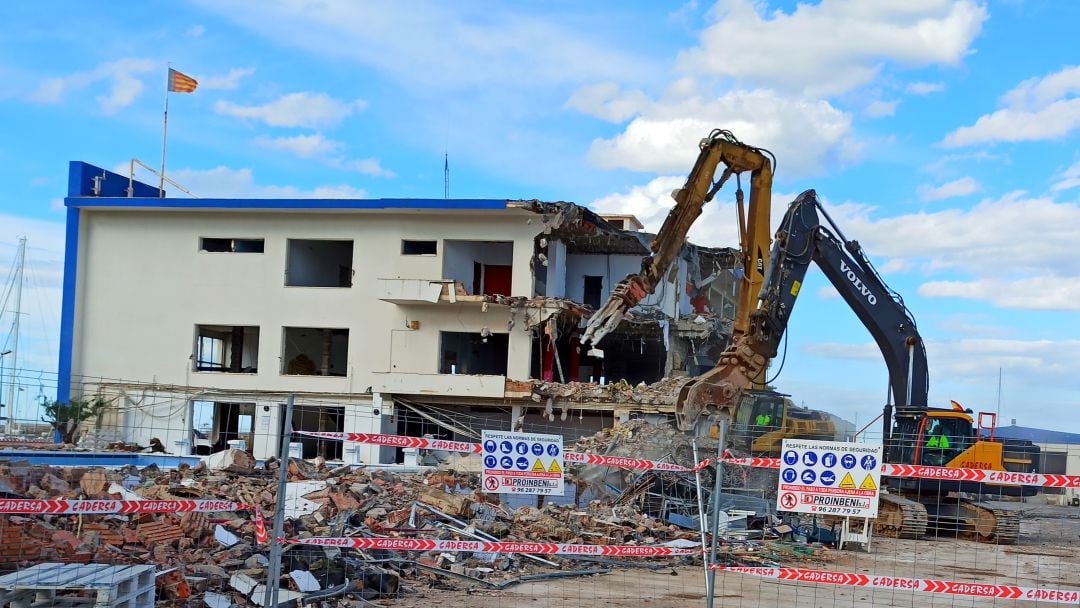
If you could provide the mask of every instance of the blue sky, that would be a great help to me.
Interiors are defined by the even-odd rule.
[[[78,159],[118,170],[135,157],[155,166],[160,163],[161,116],[166,63],[200,80],[198,91],[170,99],[169,174],[199,196],[442,196],[444,151],[451,157],[451,196],[571,200],[605,211],[633,211],[655,230],[696,155],[696,142],[715,126],[729,129],[746,142],[771,149],[778,158],[775,219],[795,193],[815,187],[846,235],[861,242],[890,284],[906,298],[928,343],[933,403],[954,399],[976,409],[996,409],[999,367],[1003,370],[1002,417],[1027,425],[1080,431],[1080,203],[1080,45],[1074,38],[1080,3],[1047,0],[771,3],[731,0],[685,3],[617,2],[473,3],[205,0],[98,4],[48,1],[4,4],[5,35],[0,39],[0,121],[0,260],[11,260],[18,235],[29,236],[33,280],[24,299],[24,349],[19,367],[54,370],[67,160]],[[885,397],[886,373],[869,337],[818,272],[813,272],[792,320],[787,360],[776,385],[799,401],[865,422],[877,414]],[[736,246],[731,194],[725,190],[691,232],[703,244]]]

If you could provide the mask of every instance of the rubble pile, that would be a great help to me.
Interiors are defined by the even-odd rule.
[[[696,547],[700,541],[696,524],[688,524],[656,506],[676,503],[676,494],[694,490],[691,476],[595,467],[576,467],[567,477],[567,497],[509,497],[482,493],[477,473],[444,469],[405,474],[345,465],[332,467],[323,460],[288,459],[283,538],[298,541],[283,546],[279,598],[316,606],[350,606],[438,589],[504,588],[526,580],[602,574],[621,567],[666,568],[700,562],[700,557],[617,558],[582,555],[549,555],[368,549],[354,549],[347,543],[302,544],[305,539],[379,538],[421,540],[521,541],[585,545]],[[271,546],[257,543],[253,511],[242,512],[84,515],[7,515],[0,519],[0,570],[11,570],[42,562],[129,564],[159,565],[158,606],[262,606]],[[0,498],[159,500],[217,499],[259,507],[272,527],[281,461],[256,462],[247,452],[228,450],[206,457],[200,465],[167,472],[153,465],[144,468],[56,467],[0,460]],[[670,426],[634,421],[579,440],[575,450],[694,464],[688,439]],[[724,563],[754,565],[824,559],[820,549],[806,549],[731,533],[723,536]],[[594,469],[621,477],[624,490],[590,496],[583,491]],[[682,504],[696,505],[694,495],[680,496]],[[611,476],[599,481],[613,487]]]
[[[624,380],[603,385],[592,383],[575,382],[561,383],[533,380],[533,400],[539,402],[549,398],[559,401],[584,402],[629,403],[648,405],[674,405],[680,389],[688,379],[684,377],[664,378],[652,384],[644,384],[632,385]]]

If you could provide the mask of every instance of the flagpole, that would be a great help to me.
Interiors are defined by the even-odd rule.
[[[161,170],[159,176],[159,198],[164,198],[165,165],[166,159],[167,118],[168,114],[169,86],[169,77],[167,71],[167,76],[166,91],[164,109],[163,136]],[[171,69],[171,63],[166,65]]]

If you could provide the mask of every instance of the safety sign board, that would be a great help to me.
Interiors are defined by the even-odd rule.
[[[784,439],[779,461],[780,473],[778,482],[777,509],[782,511],[855,517],[877,517],[882,457],[882,446],[878,444],[850,443],[826,441]]]
[[[482,434],[481,451],[483,463],[482,486],[487,493],[564,495],[564,471],[565,467],[562,436],[556,435],[484,430]]]

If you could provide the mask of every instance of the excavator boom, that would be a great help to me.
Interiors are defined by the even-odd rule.
[[[734,332],[736,336],[746,332],[749,313],[764,277],[766,260],[764,254],[770,248],[770,226],[771,190],[775,160],[767,151],[739,142],[729,131],[717,129],[699,143],[700,153],[683,187],[671,193],[676,203],[669,213],[651,245],[652,254],[642,260],[641,272],[626,277],[615,287],[605,305],[592,316],[581,341],[583,345],[599,343],[601,339],[616,328],[626,313],[654,290],[675,260],[684,244],[691,226],[723,185],[734,175],[741,183],[736,195],[739,210],[740,238],[742,243],[743,267]],[[749,216],[744,208],[740,174],[750,172],[750,193]],[[724,168],[720,176],[716,177],[717,168],[723,163]]]

